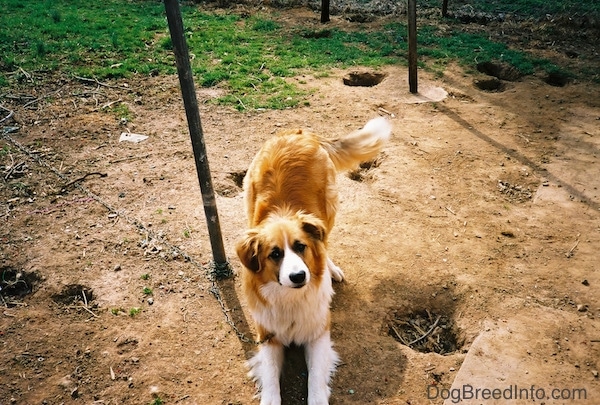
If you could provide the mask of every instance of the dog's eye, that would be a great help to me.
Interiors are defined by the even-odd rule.
[[[293,250],[298,253],[303,253],[307,247],[308,246],[299,241],[295,241],[293,246]]]
[[[269,259],[270,258],[276,261],[282,258],[283,257],[283,253],[281,249],[277,247],[274,247],[269,255]]]

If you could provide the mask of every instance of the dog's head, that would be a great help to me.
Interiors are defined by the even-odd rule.
[[[275,282],[285,287],[296,288],[302,288],[313,280],[320,280],[325,269],[326,257],[324,242],[325,238],[325,227],[322,221],[312,215],[299,212],[291,215],[271,215],[258,227],[249,230],[246,235],[237,245],[237,253],[242,263],[251,274],[257,284],[265,285],[270,282]]]

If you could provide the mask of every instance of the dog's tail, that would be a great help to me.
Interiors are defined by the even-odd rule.
[[[371,120],[361,129],[344,136],[337,138],[320,138],[321,145],[325,148],[338,171],[355,169],[358,164],[375,158],[391,134],[391,124],[384,117],[379,117]]]

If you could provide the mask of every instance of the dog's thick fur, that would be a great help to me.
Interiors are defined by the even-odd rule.
[[[344,274],[328,257],[326,250],[328,236],[334,224],[338,198],[335,182],[338,171],[354,168],[361,162],[374,158],[390,135],[392,126],[382,117],[369,121],[364,128],[339,138],[329,139],[300,130],[284,132],[266,142],[251,164],[244,180],[245,199],[250,230],[237,245],[237,253],[244,267],[242,283],[248,306],[256,323],[259,341],[263,342],[258,352],[249,362],[250,374],[256,381],[261,392],[261,405],[277,405],[281,403],[279,380],[283,361],[284,347],[293,343],[304,346],[308,370],[308,405],[327,404],[330,392],[329,381],[339,359],[330,341],[330,304],[333,293],[331,278],[342,282]]]

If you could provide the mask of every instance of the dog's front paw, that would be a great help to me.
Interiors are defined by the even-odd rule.
[[[281,405],[281,399],[279,395],[272,395],[266,392],[262,392],[260,398],[260,405]]]
[[[329,257],[327,260],[327,268],[329,271],[331,276],[334,280],[338,282],[342,282],[343,281],[345,277],[343,272],[340,267],[334,264],[332,260]]]
[[[308,405],[327,405],[329,404],[328,395],[329,390],[326,388],[320,392],[309,392],[308,400],[307,401]]]

